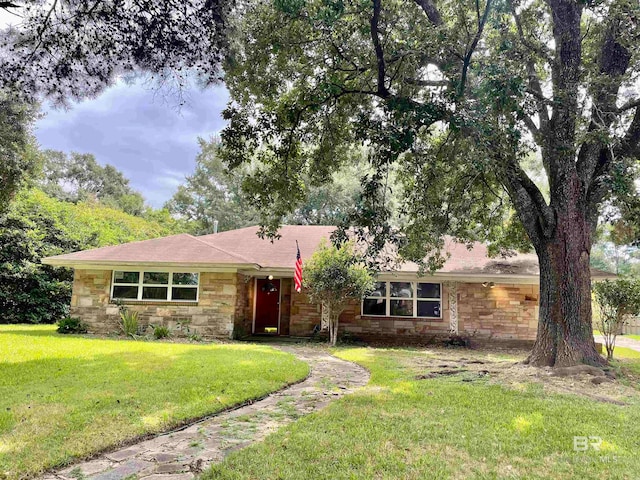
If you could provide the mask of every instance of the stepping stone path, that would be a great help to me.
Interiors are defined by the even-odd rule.
[[[288,345],[276,347],[293,354],[311,366],[310,375],[302,382],[286,388],[252,404],[211,417],[174,432],[162,435],[97,457],[93,459],[44,476],[41,480],[132,480],[189,480],[214,463],[222,461],[227,454],[262,440],[269,434],[305,415],[325,407],[328,403],[365,385],[369,379],[369,372],[360,366],[329,355],[323,348],[306,346]]]

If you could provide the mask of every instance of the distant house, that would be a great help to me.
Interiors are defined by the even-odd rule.
[[[303,259],[308,259],[324,238],[329,238],[334,228],[329,226],[283,226],[280,231],[281,238],[273,242],[256,237],[257,226],[197,237],[185,234],[101,248],[46,258],[43,262],[50,265],[70,267],[75,270],[70,315],[79,317],[89,324],[92,333],[116,332],[119,316],[117,300],[139,311],[141,322],[171,326],[188,323],[191,331],[209,337],[230,338],[234,333],[309,336],[321,322],[322,313],[319,306],[311,303],[304,292],[296,293],[292,282],[298,241]],[[475,244],[472,249],[450,241],[445,249],[452,255],[436,274],[419,277],[417,265],[407,263],[394,272],[379,272],[375,291],[360,302],[356,302],[341,316],[341,329],[356,338],[424,340],[451,333],[497,339],[532,340],[536,336],[539,295],[539,274],[536,255],[519,255],[506,258],[488,258],[485,245]],[[603,272],[593,271],[595,277],[611,276]]]

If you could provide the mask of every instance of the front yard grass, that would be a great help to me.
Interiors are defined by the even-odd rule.
[[[609,386],[592,384],[593,399],[578,395],[549,393],[536,377],[528,377],[526,373],[501,385],[492,372],[482,376],[470,367],[496,371],[503,364],[503,373],[528,367],[510,366],[502,360],[515,361],[509,355],[453,350],[432,350],[347,348],[337,350],[336,356],[362,364],[372,372],[370,384],[354,394],[342,398],[318,413],[308,416],[270,436],[263,442],[232,454],[205,474],[204,480],[221,479],[375,478],[380,479],[495,479],[510,478],[533,479],[636,478],[640,469],[640,402],[637,391],[628,388],[624,406],[598,401]],[[465,373],[417,379],[437,367],[448,370],[461,368],[446,357],[467,357]],[[599,451],[589,445],[589,441],[599,444]],[[578,437],[578,450],[574,450],[574,437]],[[554,381],[573,383],[571,378]]]
[[[56,334],[53,326],[6,326],[0,326],[0,478],[21,478],[34,475],[44,470],[122,443],[142,435],[167,430],[188,420],[207,415],[252,398],[259,397],[305,377],[308,373],[308,366],[291,355],[269,347],[244,344],[221,344],[199,345],[100,339]]]

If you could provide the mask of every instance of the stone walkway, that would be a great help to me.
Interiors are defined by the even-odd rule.
[[[627,348],[638,351],[640,352],[640,341],[630,338],[628,338],[623,335],[616,336],[616,346],[624,347]],[[600,335],[594,335],[595,342],[602,343],[604,350],[604,338]],[[606,351],[603,351],[606,355]]]
[[[178,431],[162,435],[97,457],[45,476],[42,480],[118,480],[126,478],[141,480],[189,480],[212,464],[222,461],[227,454],[261,440],[284,425],[291,423],[301,416],[323,408],[331,401],[351,392],[367,383],[370,374],[360,366],[334,357],[317,347],[287,345],[277,347],[293,354],[310,365],[311,373],[307,379],[254,403],[196,423]]]

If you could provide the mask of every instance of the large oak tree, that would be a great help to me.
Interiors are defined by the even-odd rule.
[[[364,195],[348,221],[379,251],[392,240],[405,258],[417,261],[431,251],[428,267],[437,268],[443,235],[451,234],[462,241],[489,240],[497,249],[527,240],[538,253],[540,268],[540,313],[537,340],[528,361],[535,365],[599,364],[603,361],[596,351],[592,335],[590,250],[603,203],[634,194],[630,172],[640,153],[640,94],[637,88],[639,70],[640,7],[637,1],[619,0],[586,1],[568,0],[276,0],[251,4],[238,26],[225,80],[235,101],[225,113],[231,123],[222,136],[231,167],[257,155],[264,164],[249,183],[251,196],[265,214],[266,233],[273,233],[281,218],[279,214],[301,196],[300,176],[310,174],[323,179],[349,159],[346,146],[360,142],[368,146],[373,173],[362,177]],[[402,179],[404,199],[400,221],[394,223],[386,204],[388,174],[394,171]],[[545,195],[523,165],[531,155],[538,155],[550,190]]]
[[[18,0],[0,1],[0,10],[9,13],[10,27],[0,26],[0,86],[10,86],[28,97],[47,97],[55,102],[66,104],[71,99],[80,100],[97,95],[126,74],[151,74],[157,82],[179,96],[195,76],[206,85],[221,80],[220,63],[227,49],[227,20],[234,2],[230,0]]]

